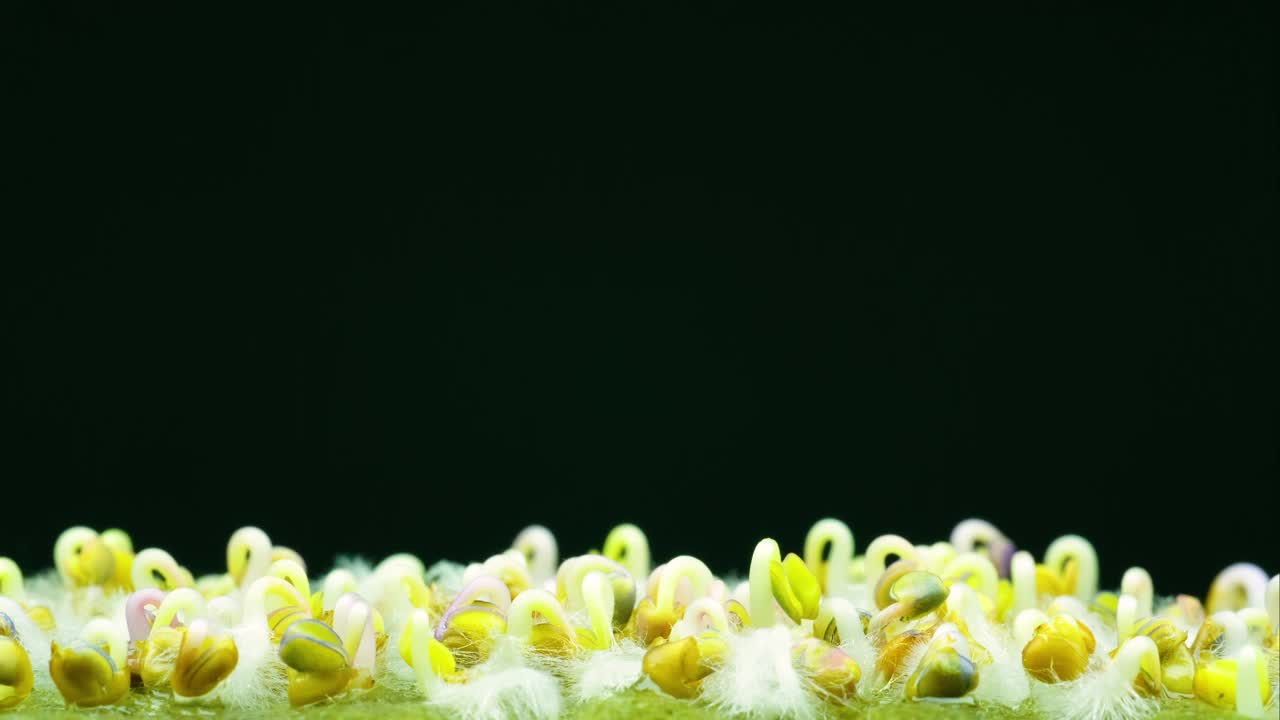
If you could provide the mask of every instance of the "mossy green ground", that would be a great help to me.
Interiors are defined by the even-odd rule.
[[[0,711],[0,717],[42,720],[72,720],[150,717],[182,717],[212,720],[247,720],[251,718],[289,718],[293,720],[400,719],[449,720],[449,715],[420,701],[407,698],[384,697],[375,691],[358,698],[300,709],[284,707],[261,711],[235,711],[208,705],[175,706],[171,701],[139,694],[122,706],[89,710],[59,708],[51,698],[30,698],[35,702],[8,712]],[[632,691],[607,700],[566,707],[564,720],[715,720],[724,716],[703,705],[677,700],[648,691]],[[1030,720],[1041,718],[1033,712],[1015,712],[989,707],[898,703],[886,705],[857,706],[829,711],[830,720]],[[1167,701],[1156,718],[1160,720],[1230,720],[1239,716],[1190,700]]]

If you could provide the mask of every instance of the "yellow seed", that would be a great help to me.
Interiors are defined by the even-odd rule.
[[[1169,692],[1181,695],[1190,695],[1194,693],[1194,684],[1195,664],[1189,649],[1183,645],[1170,650],[1167,654],[1161,653],[1161,674],[1163,685]]]
[[[645,598],[635,610],[632,616],[632,622],[634,634],[638,642],[643,646],[649,646],[659,639],[664,639],[669,636],[672,627],[679,619],[676,613],[660,610],[656,607],[651,599]]]
[[[1221,646],[1224,638],[1224,628],[1211,617],[1204,620],[1199,629],[1191,647],[1192,656],[1200,664],[1211,662],[1215,657]]]
[[[544,655],[560,657],[566,657],[576,652],[579,647],[577,637],[569,635],[565,630],[550,623],[543,622],[533,625],[528,640],[529,645],[534,651]]]
[[[55,641],[51,648],[50,675],[67,703],[85,707],[92,707],[114,703],[124,697],[129,691],[129,673],[124,669],[117,669],[108,654],[97,646],[73,647],[60,647]]]
[[[1023,666],[1032,677],[1044,683],[1053,683],[1075,679],[1084,673],[1088,665],[1089,658],[1096,646],[1096,640],[1088,627],[1068,615],[1059,614],[1050,621],[1037,627],[1033,638],[1024,648],[1022,654]]]
[[[506,632],[506,622],[504,616],[483,603],[477,603],[455,614],[450,620],[441,641],[454,655],[458,664],[467,667],[483,662],[488,656],[494,640],[498,636]]]
[[[24,648],[9,636],[0,636],[0,709],[12,708],[24,701],[31,693],[35,681],[30,660]]]
[[[845,701],[856,696],[858,683],[861,678],[861,670],[856,661],[841,649],[827,642],[814,638],[808,638],[796,644],[792,650],[793,661],[799,671],[820,690],[828,700]]]
[[[912,619],[920,617],[939,608],[945,603],[949,590],[938,575],[922,571],[912,571],[901,576],[890,589],[890,597],[896,603],[906,604],[906,612],[902,615],[903,619]]]
[[[344,693],[356,677],[356,670],[349,668],[318,672],[303,672],[290,668],[287,673],[288,677],[288,696],[291,706],[300,707],[322,701]]]
[[[704,658],[699,638],[691,636],[674,642],[661,641],[646,652],[642,661],[642,671],[666,693],[674,697],[687,699],[695,697],[700,693],[702,680],[714,671],[713,661],[710,657]],[[724,651],[721,643],[713,641],[706,648],[710,655],[717,656]]]
[[[238,650],[233,640],[225,636],[210,637],[206,636],[198,642],[190,642],[191,638],[188,633],[181,648],[170,679],[175,694],[185,697],[200,697],[208,694],[233,672],[238,662]]]
[[[168,683],[182,643],[184,631],[173,627],[154,627],[147,640],[136,642],[139,661],[139,674],[146,687],[161,687]]]
[[[1168,654],[1174,652],[1177,647],[1185,649],[1186,633],[1180,630],[1169,620],[1154,618],[1147,618],[1136,625],[1133,631],[1134,636],[1142,635],[1151,638],[1156,645],[1162,659]]]
[[[978,677],[978,670],[969,658],[962,655],[953,647],[942,647],[929,651],[915,671],[908,679],[905,689],[906,699],[913,700],[927,698],[960,698],[977,687]]]
[[[447,680],[456,676],[457,672],[456,662],[453,655],[447,647],[433,637],[428,638],[429,662],[435,674]],[[412,643],[414,619],[411,615],[402,632],[398,648],[401,656],[405,663],[411,667],[416,667],[412,653]]]
[[[915,630],[909,630],[895,636],[885,643],[876,661],[876,671],[883,678],[888,679],[896,677],[903,669],[903,664],[910,655],[919,647],[929,641],[929,637],[923,633]]]
[[[1236,706],[1237,676],[1237,661],[1229,659],[1217,659],[1200,663],[1195,670],[1194,681],[1194,693],[1198,698],[1215,706],[1234,710]],[[1264,705],[1271,700],[1272,689],[1268,676],[1266,664],[1260,654],[1259,661],[1256,666],[1261,700]]]
[[[326,672],[338,670],[349,666],[349,658],[337,633],[328,625],[320,621],[307,619],[294,623],[285,634],[280,646],[280,658],[289,667],[302,672]]]

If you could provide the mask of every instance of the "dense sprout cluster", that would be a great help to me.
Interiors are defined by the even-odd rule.
[[[1280,579],[1244,562],[1222,570],[1205,596],[1158,597],[1149,574],[1136,566],[1125,573],[1118,592],[1098,592],[1098,556],[1087,539],[1068,534],[1052,543],[1039,561],[984,520],[965,520],[946,541],[921,546],[896,535],[879,536],[858,556],[849,526],[826,518],[811,528],[801,554],[786,554],[768,537],[754,547],[746,580],[719,578],[695,556],[678,556],[653,568],[646,535],[632,524],[614,528],[599,551],[560,560],[554,535],[538,525],[520,532],[509,550],[464,567],[443,561],[429,568],[413,554],[394,555],[375,565],[347,561],[314,582],[302,557],[251,526],[235,532],[227,543],[227,572],[197,578],[161,548],[135,550],[126,532],[73,527],[54,546],[55,571],[29,580],[9,558],[0,558],[0,710],[21,707],[33,694],[56,693],[68,706],[90,707],[122,703],[132,694],[238,708],[353,701],[375,685],[392,685],[465,718],[554,718],[571,704],[640,689],[707,704],[731,716],[810,718],[836,706],[901,702],[962,703],[1019,708],[1066,719],[1141,718],[1156,712],[1165,698],[1187,697],[1253,717],[1276,715]]]

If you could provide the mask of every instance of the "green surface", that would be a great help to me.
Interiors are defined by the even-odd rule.
[[[298,709],[286,706],[258,711],[231,711],[215,705],[193,704],[181,706],[164,697],[136,693],[126,704],[117,707],[90,709],[62,709],[56,697],[32,697],[23,707],[0,714],[7,718],[71,719],[153,716],[176,716],[217,720],[278,717],[299,720],[334,720],[350,718],[420,718],[424,720],[448,720],[449,715],[420,701],[402,697],[390,697],[376,690],[357,697],[348,697],[340,701]],[[673,699],[653,692],[633,691],[602,701],[568,706],[564,715],[567,720],[625,720],[710,720],[724,716],[701,704]],[[875,720],[1010,720],[1040,717],[1034,711],[1018,712],[987,706],[976,706],[893,703],[882,705],[855,705],[845,708],[831,708],[828,717]],[[1162,720],[1227,720],[1240,717],[1192,700],[1168,700],[1155,718]]]

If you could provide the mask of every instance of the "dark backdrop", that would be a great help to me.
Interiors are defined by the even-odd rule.
[[[986,516],[1038,555],[1058,533],[1083,532],[1100,546],[1105,583],[1139,562],[1153,571],[1159,591],[1203,591],[1218,568],[1240,559],[1275,567],[1277,416],[1275,3],[1151,4],[1127,11],[1042,2],[830,14],[810,6],[758,9],[737,3],[454,3],[417,3],[416,11],[308,6],[199,11],[100,3],[4,3],[4,65],[4,414],[0,551],[28,566],[49,564],[55,535],[71,523],[128,527],[139,545],[163,545],[199,573],[220,568],[227,534],[254,522],[322,567],[339,551],[475,560],[503,548],[524,523],[547,523],[573,553],[599,545],[611,524],[631,519],[649,530],[657,558],[695,552],[720,570],[744,569],[755,541],[768,533],[795,551],[813,519],[835,514],[852,524],[861,547],[885,531],[934,541],[965,516]]]

